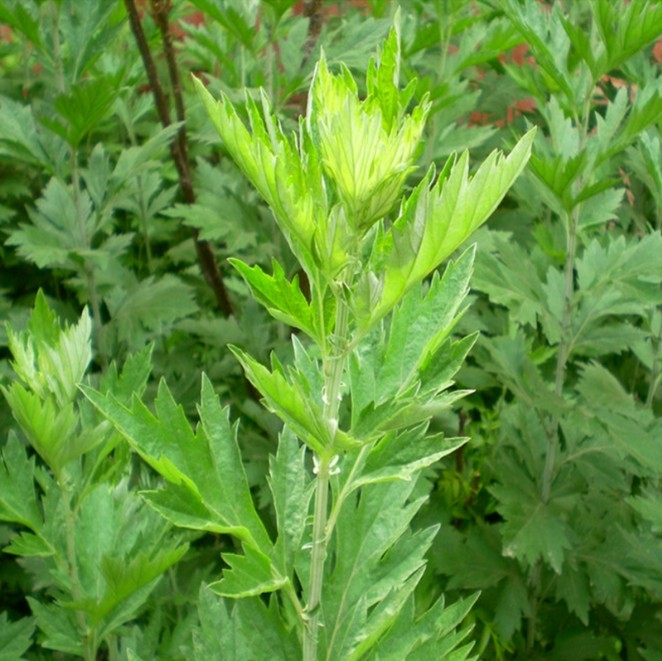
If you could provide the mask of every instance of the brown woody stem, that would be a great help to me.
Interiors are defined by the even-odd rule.
[[[171,146],[171,152],[178,174],[179,184],[182,196],[187,204],[193,204],[196,200],[188,157],[188,145],[185,126],[185,110],[181,88],[181,82],[176,62],[168,18],[170,7],[170,0],[152,0],[153,17],[162,36],[171,85],[174,94],[177,118],[182,124]],[[162,125],[167,128],[171,123],[168,101],[158,76],[156,66],[150,50],[134,0],[124,0],[133,34],[136,40],[147,75],[150,88],[154,97],[158,115]],[[233,315],[233,307],[215,256],[208,241],[200,240],[198,230],[193,231],[197,255],[205,280],[213,290],[219,309],[227,316]]]

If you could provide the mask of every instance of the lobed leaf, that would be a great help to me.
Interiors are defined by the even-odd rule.
[[[232,534],[247,544],[268,553],[272,546],[263,524],[254,507],[236,439],[236,427],[230,426],[228,409],[222,409],[207,377],[203,377],[200,409],[200,424],[194,434],[181,407],[176,404],[164,381],[159,385],[155,416],[135,397],[129,409],[111,393],[103,394],[88,387],[82,390],[88,398],[113,424],[145,461],[174,485],[175,489],[167,488],[162,492],[148,494],[148,500],[175,524]]]
[[[300,288],[297,275],[292,281],[288,281],[281,266],[276,260],[272,260],[273,270],[273,275],[269,277],[258,265],[251,267],[237,259],[229,259],[230,263],[234,266],[250,287],[254,298],[265,306],[272,316],[280,321],[303,331],[312,338],[321,343],[322,339],[309,303]]]
[[[432,169],[403,204],[393,227],[376,241],[371,258],[371,272],[366,274],[359,286],[361,295],[367,288],[376,289],[375,295],[368,300],[364,294],[354,298],[354,305],[362,328],[368,329],[392,310],[410,289],[420,282],[447,258],[489,217],[523,169],[529,157],[535,130],[531,130],[521,139],[507,158],[494,151],[483,163],[472,178],[468,173],[468,155],[466,151],[455,164],[447,167],[431,188]],[[378,284],[368,287],[366,279],[374,278]]]

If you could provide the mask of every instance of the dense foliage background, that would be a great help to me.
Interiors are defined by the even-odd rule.
[[[0,660],[41,658],[190,659],[214,630],[203,614],[215,608],[199,587],[219,571],[220,553],[233,544],[223,535],[175,531],[136,495],[160,480],[93,411],[81,394],[69,392],[49,400],[60,370],[45,347],[73,343],[87,322],[94,340],[88,375],[93,384],[152,401],[161,377],[193,419],[203,370],[241,425],[239,437],[249,483],[266,514],[271,500],[265,477],[281,424],[259,406],[259,397],[225,346],[232,342],[263,361],[274,351],[286,365],[291,359],[290,328],[271,319],[225,260],[231,256],[268,267],[274,256],[295,275],[296,263],[264,204],[225,154],[193,90],[190,73],[239,104],[263,87],[286,128],[293,129],[306,108],[309,79],[322,47],[330,65],[343,61],[363,85],[369,57],[386,36],[397,6],[390,2],[254,1],[6,0],[0,4],[0,254],[0,314],[13,330],[1,331],[0,376],[6,398],[0,405],[0,545]],[[592,0],[588,2],[417,0],[401,3],[402,83],[417,77],[414,101],[429,93],[432,104],[419,161],[441,165],[451,153],[468,148],[480,160],[495,147],[508,148],[533,124],[539,127],[530,164],[486,228],[479,232],[471,305],[456,332],[482,334],[456,383],[476,392],[434,418],[434,429],[472,441],[425,473],[426,504],[414,526],[440,525],[419,591],[424,604],[444,593],[450,601],[481,592],[465,623],[473,626],[474,653],[485,659],[662,659],[662,199],[662,5],[656,1]],[[76,432],[83,488],[94,495],[81,510],[71,506],[73,496],[43,467],[44,451],[26,454],[26,440],[37,447],[44,427],[53,436]],[[92,607],[62,576],[73,549],[56,532],[76,523],[84,583],[102,571],[107,588]],[[28,335],[44,357],[37,372],[22,371],[15,346],[29,347]],[[77,633],[82,611],[100,625],[100,638],[83,650]],[[118,524],[101,544],[98,519]],[[73,326],[61,332],[52,310]],[[418,169],[409,176],[413,187],[425,171]]]

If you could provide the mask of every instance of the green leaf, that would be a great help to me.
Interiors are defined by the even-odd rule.
[[[155,404],[156,415],[152,414],[142,403],[135,398],[130,409],[120,403],[112,393],[102,394],[90,388],[83,389],[86,396],[114,425],[146,462],[177,488],[166,488],[164,492],[148,493],[148,500],[176,524],[199,528],[202,521],[206,521],[204,529],[235,535],[245,543],[269,554],[271,543],[263,524],[254,507],[236,439],[236,427],[230,424],[228,410],[221,408],[208,377],[203,377],[201,399],[199,408],[200,424],[194,434],[181,406],[176,404],[165,382],[161,382]]]
[[[372,61],[368,69],[368,97],[359,100],[356,83],[348,69],[342,66],[339,75],[330,74],[324,53],[317,63],[311,86],[309,110],[306,121],[311,134],[315,136],[326,175],[331,179],[345,209],[351,226],[364,230],[388,213],[399,197],[405,180],[412,168],[413,156],[419,142],[430,106],[426,95],[408,116],[404,114],[414,91],[413,83],[401,92],[397,88],[399,75],[399,29],[395,27],[385,42],[379,67]]]
[[[491,302],[506,307],[511,320],[520,325],[528,325],[534,327],[543,313],[542,303],[545,299],[542,284],[546,261],[537,249],[529,251],[512,239],[511,235],[489,231],[484,235],[489,241],[489,247],[486,242],[481,242],[481,248],[478,252],[472,283],[473,288],[488,295]]]
[[[651,3],[647,0],[634,0],[623,8],[606,0],[592,0],[591,4],[596,25],[607,52],[607,71],[616,68],[661,35],[662,7],[657,3]]]
[[[507,0],[501,5],[507,16],[529,45],[537,63],[541,68],[544,74],[543,79],[551,91],[561,90],[572,104],[575,99],[572,76],[568,69],[568,55],[570,47],[570,41],[563,27],[562,20],[562,12],[559,6],[554,6],[551,11],[546,11],[535,3],[527,2],[522,4],[514,0]]]
[[[586,408],[586,413],[597,422],[594,433],[599,434],[601,429],[618,449],[635,459],[640,466],[649,470],[656,474],[662,469],[662,447],[657,439],[660,433],[660,426],[648,410],[637,404],[631,394],[627,393],[616,377],[601,365],[594,363],[583,368],[577,389]]]
[[[501,484],[491,488],[492,492],[499,501],[498,509],[505,520],[503,530],[505,555],[524,561],[530,566],[535,565],[538,560],[542,560],[560,575],[563,569],[566,550],[573,548],[569,538],[568,526],[554,509],[552,503],[543,503],[537,490],[533,484],[522,483],[521,475],[509,485]]]
[[[34,478],[34,457],[28,459],[26,451],[14,434],[10,433],[9,437],[3,449],[0,465],[0,520],[17,523],[28,527],[34,531],[38,531],[44,523],[36,493]]]
[[[110,392],[120,401],[126,405],[130,404],[133,395],[140,397],[144,393],[152,368],[152,359],[153,345],[147,345],[138,352],[127,357],[119,374],[115,360],[111,363],[106,372],[102,377],[99,384],[99,390],[105,393]]]
[[[46,557],[53,556],[55,552],[52,546],[42,538],[33,533],[22,532],[11,539],[10,544],[3,549],[3,552],[24,557]]]
[[[453,439],[445,438],[443,434],[428,435],[426,426],[422,425],[414,429],[400,434],[392,433],[387,433],[380,442],[376,444],[369,454],[362,472],[355,482],[355,486],[396,480],[411,481],[424,468],[435,463],[444,457],[449,455],[465,444],[468,439]]]
[[[236,598],[242,598],[256,596],[264,593],[273,592],[283,587],[289,582],[288,578],[280,575],[270,558],[262,553],[246,545],[245,555],[229,554],[222,554],[223,560],[229,565],[229,569],[224,570],[222,579],[209,585],[214,592],[222,596]]]
[[[308,506],[311,494],[309,487],[310,482],[305,466],[305,447],[300,447],[292,433],[286,427],[280,435],[276,457],[270,457],[269,484],[273,499],[276,516],[278,535],[274,549],[274,557],[278,563],[279,571],[290,577],[296,555],[301,547],[309,511]]]
[[[629,498],[628,503],[638,512],[641,517],[650,523],[652,531],[657,534],[662,533],[662,495],[649,487],[642,495]]]
[[[41,268],[61,267],[70,270],[78,270],[78,265],[71,257],[89,249],[89,237],[94,235],[96,228],[89,195],[83,191],[77,205],[72,193],[62,181],[53,177],[44,190],[41,198],[36,201],[36,209],[28,211],[33,224],[25,224],[11,234],[8,243],[17,246],[19,254]]]
[[[54,604],[44,604],[30,596],[25,597],[36,620],[37,625],[44,635],[40,643],[43,648],[55,650],[78,656],[84,657],[84,646],[76,622],[75,613]]]
[[[16,334],[7,326],[8,344],[13,356],[12,367],[22,382],[41,399],[45,399],[52,395],[59,406],[65,407],[74,400],[77,386],[82,380],[92,357],[91,344],[91,320],[86,308],[77,324],[62,328],[54,312],[50,309],[42,292],[38,291],[33,311],[27,330]]]
[[[217,597],[209,588],[203,587],[200,592],[198,610],[200,618],[200,629],[194,633],[194,648],[196,661],[209,661],[209,659],[223,659],[223,661],[253,661],[267,658],[274,661],[290,661],[301,657],[302,652],[292,632],[286,630],[282,621],[273,608],[269,608],[259,598],[247,598],[228,603],[225,599]]]
[[[3,388],[3,392],[9,404],[15,419],[33,447],[50,467],[57,471],[74,458],[80,455],[81,448],[77,447],[76,436],[78,422],[73,403],[61,408],[52,398],[42,400],[39,396],[28,391],[15,381],[9,390]]]
[[[252,50],[256,35],[252,20],[254,20],[253,16],[248,15],[246,6],[236,5],[241,8],[244,15],[236,8],[230,4],[225,4],[218,0],[192,0],[192,4],[202,10],[207,16],[216,21],[236,40],[244,47],[250,50]]]
[[[5,611],[0,614],[0,661],[24,661],[23,654],[32,646],[32,638],[35,626],[33,618],[23,618],[19,620],[10,622]]]
[[[115,487],[101,483],[87,493],[79,504],[74,531],[78,582],[80,594],[72,601],[60,600],[64,606],[84,612],[101,637],[114,631],[125,622],[134,617],[146,601],[162,574],[186,553],[188,545],[179,543],[177,538],[169,534],[169,526],[163,519],[149,509],[135,493],[127,491],[126,484]]]
[[[451,262],[447,267],[442,278],[435,274],[426,293],[422,296],[416,288],[409,292],[395,309],[390,323],[388,339],[376,383],[379,388],[375,398],[377,403],[397,394],[406,392],[415,382],[420,368],[430,362],[461,316],[459,309],[468,292],[475,252],[475,247],[468,250],[455,262]]]
[[[255,104],[248,99],[251,134],[246,128],[229,99],[224,95],[220,101],[215,101],[199,80],[194,79],[199,96],[226,148],[242,171],[269,205],[293,252],[308,274],[316,273],[315,266],[313,239],[317,227],[326,227],[328,214],[327,197],[322,179],[321,167],[315,153],[302,145],[295,145],[286,138],[279,124],[271,115],[266,97],[261,98],[267,111],[265,117],[261,116]],[[306,149],[305,157],[300,153],[300,149]]]
[[[449,606],[445,604],[444,597],[440,598],[427,610],[422,615],[418,615],[413,603],[401,611],[393,627],[375,649],[376,657],[383,661],[398,661],[405,659],[436,660],[461,661],[468,658],[471,646],[460,652],[457,648],[465,637],[469,635],[471,628],[467,627],[457,634],[453,632],[465,619],[478,598],[474,596],[466,599],[460,600]]]
[[[560,575],[556,583],[556,597],[563,600],[567,603],[569,611],[575,613],[586,627],[589,623],[589,615],[591,604],[591,596],[588,581],[588,577],[582,566],[574,567],[566,565],[563,572]]]
[[[5,96],[0,96],[0,153],[18,161],[45,168],[46,172],[52,173],[54,166],[53,162],[54,158],[46,144],[44,138],[35,121],[31,106],[24,106]]]
[[[303,331],[318,342],[322,341],[310,304],[301,291],[297,275],[290,283],[285,276],[283,269],[275,259],[272,260],[273,275],[269,277],[258,265],[251,267],[237,259],[229,259],[230,263],[236,268],[249,286],[255,299],[264,305],[273,317],[280,321]]]
[[[141,346],[145,331],[161,331],[178,320],[193,314],[198,309],[194,299],[193,290],[174,275],[167,274],[157,279],[151,276],[137,283],[131,289],[116,288],[113,293],[105,299],[111,315],[113,325],[117,328],[118,338],[127,343],[130,347]]]
[[[84,79],[74,84],[66,91],[57,96],[54,102],[54,108],[65,121],[67,126],[62,126],[56,119],[41,119],[45,124],[69,143],[73,148],[77,148],[81,141],[102,122],[110,111],[116,97],[116,91],[112,78],[101,76]]]
[[[265,367],[253,358],[236,347],[229,347],[242,365],[248,379],[264,396],[269,408],[305,443],[318,454],[330,453],[334,447],[355,447],[358,443],[339,430],[330,428],[324,421],[321,408],[317,401],[305,390],[304,381],[300,373],[301,382],[287,379],[284,368],[273,353],[272,358],[273,372]],[[296,376],[294,370],[290,370],[290,377]]]
[[[362,327],[368,329],[389,312],[413,286],[420,282],[456,250],[493,212],[523,169],[528,159],[535,132],[533,129],[521,139],[507,158],[495,150],[481,165],[473,177],[468,175],[468,153],[464,153],[455,164],[440,175],[434,186],[430,187],[433,174],[431,170],[400,208],[400,213],[392,228],[376,240],[371,259],[371,270],[364,275],[353,301]]]
[[[420,578],[419,570],[424,566],[424,554],[430,545],[437,528],[418,531],[412,534],[409,530],[411,520],[422,504],[422,499],[409,501],[416,481],[374,485],[362,491],[360,498],[352,497],[350,503],[341,510],[336,527],[335,563],[325,583],[321,606],[324,622],[323,634],[326,658],[350,658],[356,652],[357,658],[367,634],[378,638],[393,620]],[[377,606],[382,603],[387,606],[385,611]]]

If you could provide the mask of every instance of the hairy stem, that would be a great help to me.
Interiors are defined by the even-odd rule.
[[[331,451],[315,457],[316,476],[309,594],[306,609],[309,619],[304,629],[303,646],[303,661],[316,661],[319,631],[321,625],[319,611],[329,534],[328,523],[329,480],[331,473],[331,465],[334,455]],[[323,361],[324,381],[324,390],[323,394],[324,406],[323,410],[324,420],[333,438],[338,428],[338,420],[341,396],[340,392],[342,377],[345,368],[348,321],[349,309],[338,294],[334,333]]]
[[[67,571],[71,584],[71,596],[75,602],[80,602],[82,595],[82,591],[78,569],[75,535],[76,508],[73,504],[73,494],[67,482],[67,477],[61,474],[57,476],[57,481],[62,493],[62,505],[65,522],[66,552],[66,561]],[[84,661],[96,661],[97,651],[98,646],[96,628],[90,631],[85,613],[81,609],[76,609],[76,621],[79,633],[84,645]]]
[[[320,624],[319,607],[323,584],[323,578],[326,555],[326,522],[328,505],[330,457],[319,457],[316,466],[317,471],[313,520],[313,536],[311,562],[309,594],[306,610],[309,619],[304,630],[303,651],[303,661],[315,661],[317,657],[317,649]]]
[[[561,316],[561,335],[558,348],[555,372],[555,394],[560,398],[563,394],[568,362],[574,341],[571,336],[573,299],[575,294],[575,266],[577,251],[577,232],[579,224],[581,204],[576,204],[572,210],[566,213],[565,221],[566,229],[566,256],[564,268],[564,283],[563,306]],[[547,441],[541,488],[541,500],[546,504],[550,498],[555,469],[556,455],[559,443],[560,417],[556,412],[551,418],[547,434]],[[532,569],[529,580],[532,596],[530,600],[531,610],[527,632],[527,650],[532,651],[536,640],[538,615],[541,599],[542,562],[538,561]],[[587,140],[591,106],[592,91],[597,81],[591,80],[587,85],[581,110],[574,109],[573,118],[579,132],[580,150],[584,148]],[[576,182],[576,194],[588,184],[581,176]]]

